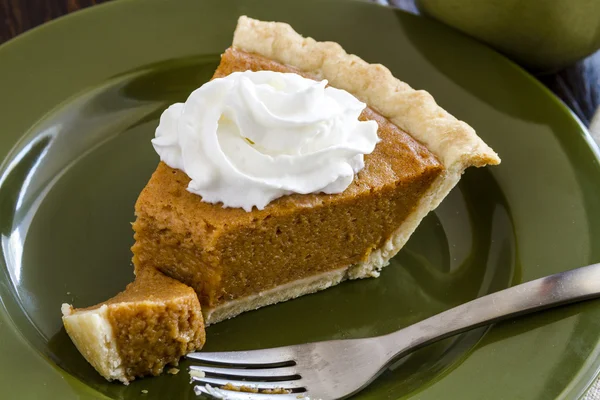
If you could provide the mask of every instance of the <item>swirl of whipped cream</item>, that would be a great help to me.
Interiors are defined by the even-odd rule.
[[[293,73],[281,73],[268,71],[233,73],[223,78],[214,79],[191,93],[186,102],[171,105],[162,115],[152,143],[162,161],[171,167],[182,170],[191,178],[187,191],[201,196],[203,201],[211,203],[222,202],[225,207],[240,207],[249,212],[255,206],[261,210],[274,199],[293,193],[340,193],[350,185],[356,173],[364,167],[364,155],[372,152],[379,140],[376,121],[358,121],[359,116],[366,105],[347,92],[327,86],[327,80],[318,82]]]

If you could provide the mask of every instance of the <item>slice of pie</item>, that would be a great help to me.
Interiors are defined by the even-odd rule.
[[[457,183],[466,167],[499,164],[499,158],[475,133],[473,129],[439,107],[427,92],[415,90],[392,76],[389,70],[379,64],[369,64],[356,56],[347,54],[338,44],[300,37],[288,24],[261,21],[240,17],[232,45],[223,55],[213,78],[224,77],[234,72],[255,71],[293,72],[315,80],[327,79],[332,87],[345,90],[368,105],[359,118],[377,122],[380,141],[373,152],[364,157],[364,166],[347,189],[337,194],[294,194],[278,198],[261,210],[247,211],[206,202],[199,196],[186,190],[191,180],[185,173],[161,162],[136,203],[134,262],[136,270],[156,269],[190,286],[198,293],[206,324],[215,323],[248,311],[327,288],[344,280],[378,276],[380,271],[403,246],[425,215],[434,209]]]
[[[370,64],[344,51],[338,44],[300,37],[288,24],[258,21],[241,16],[234,37],[233,46],[225,51],[213,78],[235,77],[234,72],[263,71],[290,73],[287,77],[303,83],[326,79],[330,87],[346,91],[367,105],[358,118],[371,128],[373,144],[358,165],[346,188],[324,194],[319,191],[283,195],[258,208],[230,208],[190,192],[192,178],[171,161],[171,167],[161,161],[135,205],[136,220],[133,226],[136,242],[132,248],[136,279],[124,292],[101,304],[83,310],[63,304],[63,321],[67,332],[81,353],[107,379],[128,382],[136,377],[160,373],[167,364],[176,364],[182,355],[201,348],[205,341],[204,324],[216,323],[244,312],[321,290],[346,280],[378,276],[379,272],[402,247],[425,215],[434,209],[455,185],[466,168],[498,164],[500,159],[469,127],[440,108],[428,93],[414,90],[396,78],[383,66]],[[304,97],[287,104],[306,104],[306,99],[316,99],[303,92]],[[242,198],[246,195],[226,186],[229,194]],[[229,123],[217,115],[215,125]],[[171,155],[175,157],[189,149],[181,148]],[[339,98],[348,98],[347,94],[333,90]],[[247,109],[258,109],[245,98]],[[327,91],[322,81],[315,90]],[[326,142],[327,149],[336,148],[336,143]],[[287,171],[268,171],[271,177]],[[254,123],[256,134],[264,125]],[[283,109],[274,100],[273,109]],[[202,107],[211,108],[211,102],[204,102]],[[293,106],[287,115],[296,116]],[[225,94],[212,91],[215,98]],[[274,131],[285,136],[288,131]]]
[[[137,377],[160,374],[167,364],[176,365],[183,355],[201,348],[205,341],[203,318],[197,296],[193,289],[157,271],[148,269],[139,272],[134,282],[127,286],[126,290],[106,302],[85,309],[74,309],[71,305],[63,304],[62,310],[65,329],[80,352],[97,371],[108,380],[118,380],[126,384]]]

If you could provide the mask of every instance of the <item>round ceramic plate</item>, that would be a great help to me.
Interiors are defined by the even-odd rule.
[[[427,217],[409,242],[378,279],[347,282],[329,290],[244,315],[209,328],[207,350],[250,349],[328,339],[372,336],[392,331],[499,288],[600,261],[600,170],[597,153],[583,127],[560,102],[526,73],[491,50],[439,24],[389,8],[342,0],[305,0],[292,2],[276,0],[202,1],[123,0],[79,12],[34,30],[0,47],[0,160],[0,230],[2,249],[0,276],[0,385],[4,399],[138,398],[145,389],[147,399],[194,399],[184,361],[179,374],[139,380],[128,386],[103,381],[78,353],[61,326],[60,303],[68,302],[80,307],[92,305],[117,293],[132,279],[131,252],[134,202],[159,161],[150,144],[160,114],[171,102],[180,101],[210,77],[223,50],[229,46],[237,17],[243,13],[259,19],[287,21],[305,35],[339,42],[345,49],[371,62],[380,62],[414,87],[429,90],[443,107],[472,125],[503,158],[501,166],[468,171],[461,182],[435,213]],[[430,346],[397,363],[356,399],[533,399],[574,398],[581,395],[599,370],[600,303],[589,302],[495,325]]]

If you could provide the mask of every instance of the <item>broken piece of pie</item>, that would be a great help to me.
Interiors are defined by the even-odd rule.
[[[62,305],[63,323],[67,332],[80,352],[100,374],[108,380],[118,380],[126,384],[137,377],[160,374],[166,365],[176,365],[183,355],[201,348],[205,341],[205,335],[203,318],[197,296],[191,288],[157,271],[147,269],[138,273],[134,282],[128,285],[125,291],[108,300],[93,307],[78,309],[66,304]]]
[[[188,351],[201,348],[204,338],[200,306],[207,326],[245,312],[330,287],[348,279],[375,277],[406,242],[423,218],[443,200],[468,167],[499,164],[500,159],[469,127],[440,108],[428,93],[415,90],[392,76],[389,70],[346,53],[338,44],[300,37],[289,25],[240,17],[231,48],[226,50],[212,80],[192,93],[185,103],[174,104],[163,113],[153,144],[162,160],[136,202],[134,261],[136,282],[123,294],[103,305],[79,311],[64,305],[66,330],[90,363],[106,378],[127,381],[135,376],[156,373]],[[118,340],[120,333],[132,329],[139,321],[133,315],[151,315],[168,324],[188,315],[194,318],[179,326],[179,336],[166,329],[141,334],[137,342]],[[154,344],[158,339],[165,349],[172,346],[169,357],[154,354]],[[141,282],[148,276],[161,278],[151,285]],[[157,300],[148,312],[150,298]],[[126,295],[136,286],[136,296]],[[91,335],[90,326],[100,327]],[[137,349],[149,345],[146,352]]]

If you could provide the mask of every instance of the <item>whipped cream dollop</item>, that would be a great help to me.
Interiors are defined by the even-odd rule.
[[[379,140],[376,121],[359,121],[358,118],[366,105],[347,92],[327,86],[327,80],[318,82],[293,73],[281,73],[269,71],[233,73],[223,78],[214,79],[191,93],[186,102],[171,105],[162,115],[152,143],[161,160],[171,167],[182,170],[191,178],[187,191],[201,196],[203,201],[211,203],[222,202],[225,207],[240,207],[249,212],[255,206],[261,210],[274,199],[293,193],[305,194],[321,192],[331,194],[344,191],[364,165],[364,155],[372,152]]]

